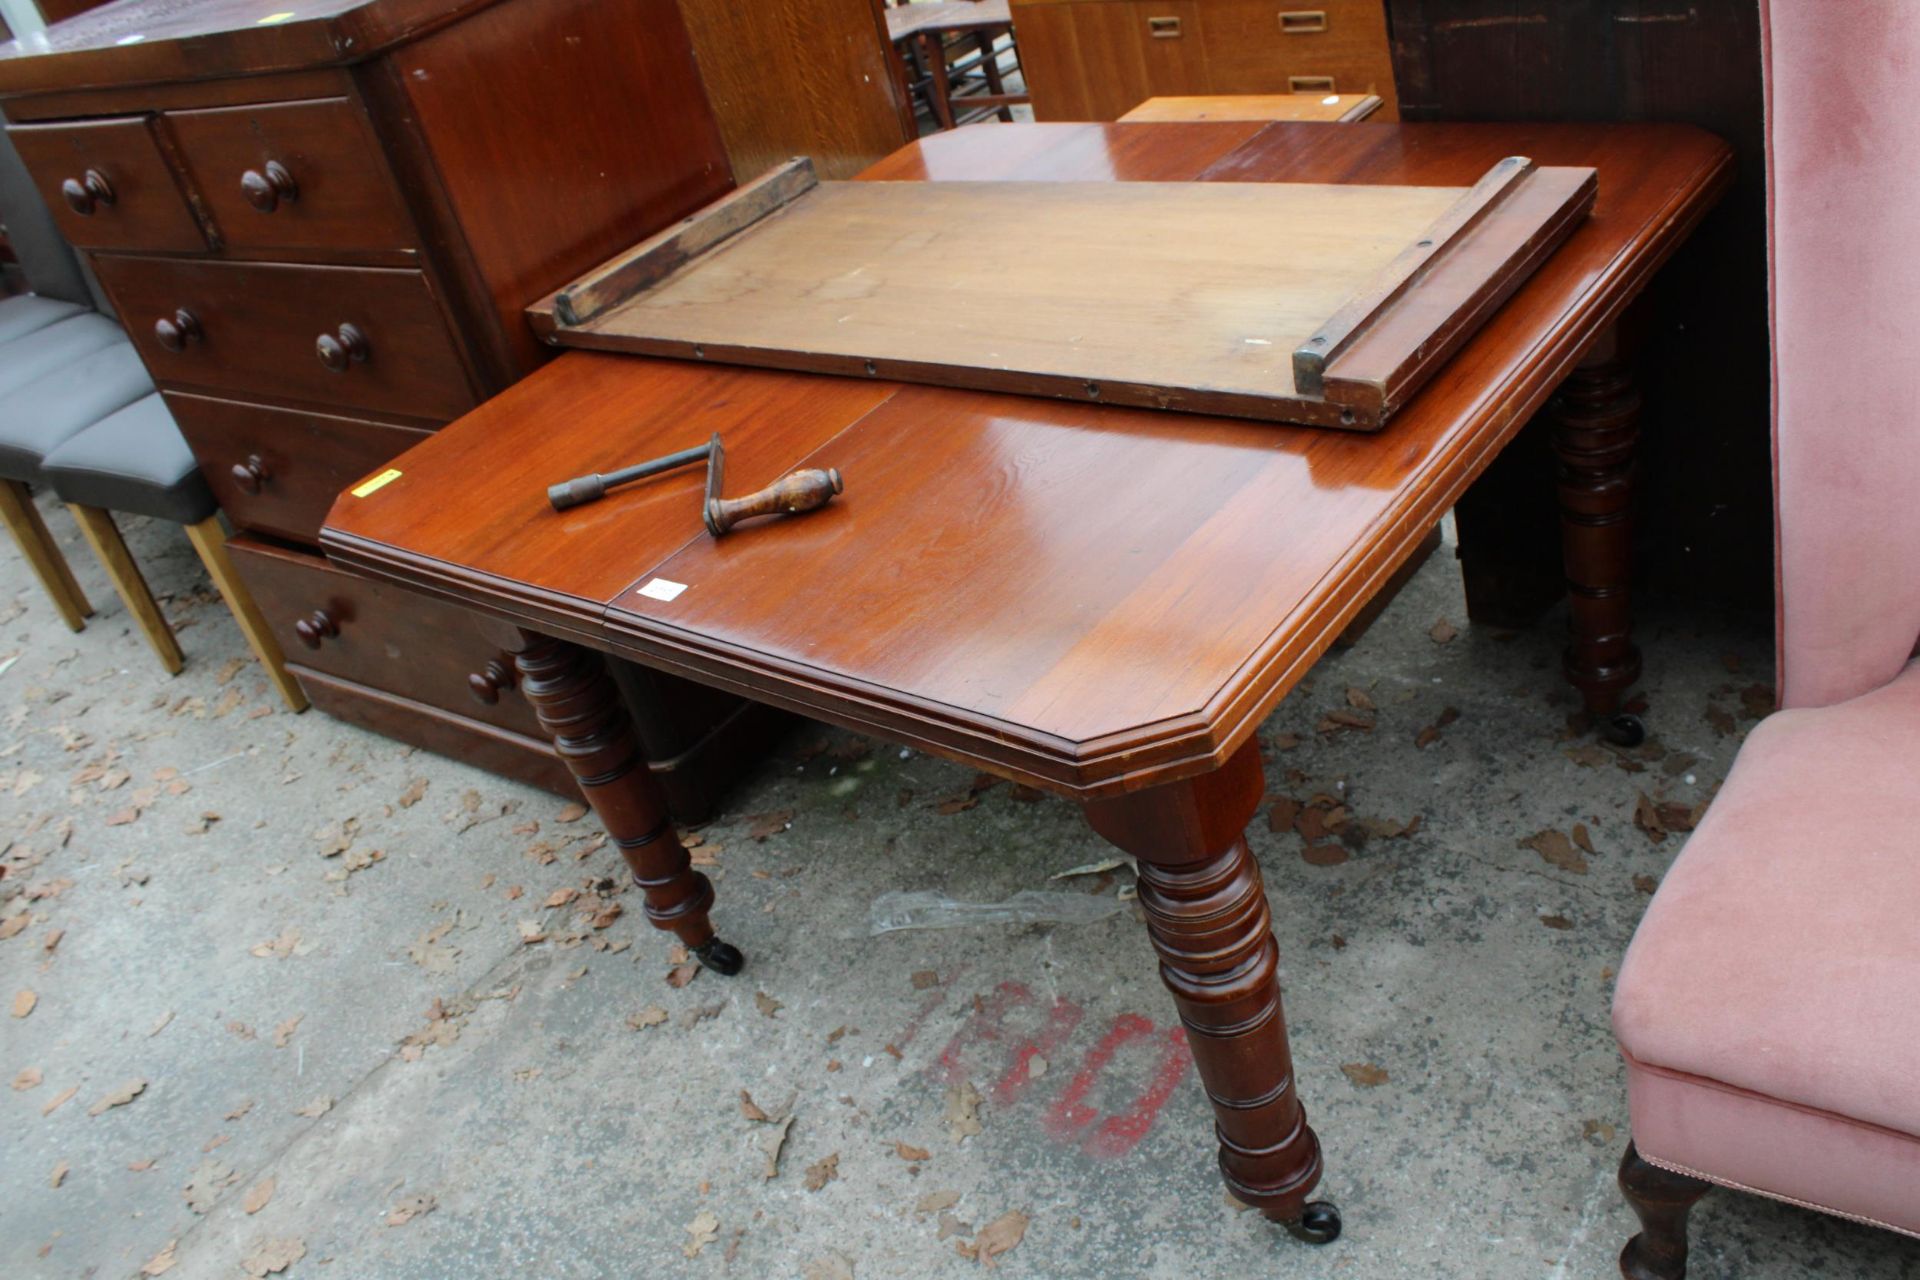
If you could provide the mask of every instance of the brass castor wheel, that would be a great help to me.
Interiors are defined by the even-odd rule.
[[[1338,1208],[1332,1202],[1319,1201],[1307,1203],[1299,1220],[1284,1224],[1289,1233],[1297,1239],[1310,1244],[1319,1245],[1331,1244],[1341,1236],[1342,1222]]]
[[[722,976],[734,976],[742,971],[745,961],[744,955],[735,947],[717,938],[708,943],[692,949],[692,953],[704,967]]]
[[[1603,725],[1603,734],[1611,744],[1624,748],[1634,748],[1645,742],[1647,735],[1646,727],[1638,716],[1630,713],[1620,713],[1609,718]]]

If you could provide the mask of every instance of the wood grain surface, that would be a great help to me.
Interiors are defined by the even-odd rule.
[[[1367,118],[1379,110],[1383,102],[1377,95],[1366,93],[1286,93],[1274,94],[1169,95],[1150,98],[1119,117],[1122,123],[1189,121],[1272,121],[1352,123]]]
[[[1209,772],[1226,761],[1640,290],[1711,205],[1730,177],[1727,147],[1698,129],[1662,126],[1317,126],[1200,125],[967,128],[926,140],[869,171],[876,179],[965,172],[987,181],[1045,168],[1049,142],[1075,172],[1111,137],[1113,161],[1185,180],[1340,182],[1465,186],[1506,154],[1599,170],[1595,211],[1380,434],[1328,432],[943,389],[579,353],[568,355],[396,461],[406,475],[365,499],[341,498],[322,537],[339,561],[727,688],[1089,800]],[[562,516],[542,511],[546,483],[695,444],[717,429],[726,434],[730,482],[753,488],[798,465],[839,467],[846,492],[822,511],[709,540],[698,528],[696,476],[669,478]],[[655,576],[687,585],[672,601],[637,594]],[[1241,131],[1222,151],[1192,131]]]

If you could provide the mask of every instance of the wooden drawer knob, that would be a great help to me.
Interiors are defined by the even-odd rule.
[[[506,662],[497,658],[488,661],[481,671],[470,674],[468,678],[469,689],[475,699],[482,704],[493,705],[498,703],[502,691],[516,687],[517,675],[514,668]]]
[[[269,161],[260,169],[248,169],[242,175],[241,188],[249,204],[263,214],[270,214],[276,211],[282,201],[291,203],[298,200],[299,188],[291,172],[278,161]]]
[[[200,323],[195,315],[184,307],[176,310],[172,317],[165,317],[155,322],[154,330],[155,339],[162,348],[170,352],[180,353],[189,345],[201,341],[204,335]]]
[[[325,368],[336,373],[345,373],[353,363],[364,363],[370,359],[370,346],[364,333],[350,322],[339,326],[336,334],[322,334],[315,340],[316,355]]]
[[[260,493],[264,484],[270,479],[271,474],[258,454],[248,456],[245,462],[233,465],[231,475],[234,482],[241,490],[249,494],[256,495]]]
[[[70,208],[79,216],[92,216],[99,205],[113,206],[116,197],[112,187],[104,175],[95,169],[89,168],[80,179],[69,178],[64,181],[61,188],[63,196]]]
[[[314,611],[309,617],[298,620],[294,628],[299,639],[307,649],[318,650],[324,640],[339,636],[338,622],[323,609]]]

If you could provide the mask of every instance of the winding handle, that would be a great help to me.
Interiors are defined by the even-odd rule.
[[[337,622],[325,609],[315,611],[308,617],[296,621],[294,629],[302,644],[308,649],[318,650],[325,639],[339,636],[339,627]]]
[[[725,534],[742,520],[773,514],[799,514],[821,508],[843,491],[843,480],[837,469],[807,469],[790,473],[763,490],[737,499],[712,498],[707,502],[705,520],[709,533],[716,538]]]

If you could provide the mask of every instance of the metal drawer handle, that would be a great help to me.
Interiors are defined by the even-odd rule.
[[[290,203],[299,200],[299,188],[291,172],[278,161],[268,161],[261,170],[249,169],[243,173],[240,186],[249,204],[263,214],[272,214],[283,200]]]
[[[489,660],[481,671],[469,675],[468,682],[471,694],[479,703],[493,706],[499,702],[502,691],[515,688],[517,684],[517,674],[513,666],[499,658]]]
[[[295,632],[303,645],[310,650],[318,650],[325,639],[339,636],[339,624],[329,613],[322,609],[313,612],[309,617],[298,620],[294,625]]]
[[[165,350],[175,353],[182,352],[188,346],[202,341],[204,336],[201,324],[192,312],[184,308],[178,308],[171,317],[164,317],[155,322],[153,330],[156,342]]]
[[[1289,91],[1297,93],[1314,92],[1332,93],[1336,92],[1334,77],[1330,76],[1288,76]]]
[[[1280,29],[1283,34],[1308,34],[1328,31],[1328,20],[1326,12],[1322,10],[1307,10],[1305,11],[1283,11],[1278,15]]]
[[[1152,38],[1166,39],[1181,37],[1181,19],[1176,16],[1148,17],[1149,31]]]
[[[316,339],[315,348],[318,358],[324,367],[335,373],[345,373],[353,363],[367,363],[371,354],[370,345],[363,331],[351,323],[345,323],[339,326],[336,334],[322,334]]]
[[[88,168],[81,179],[68,178],[62,184],[61,191],[67,204],[78,216],[93,216],[98,205],[114,206],[116,199],[115,192],[106,177],[98,169]]]
[[[267,481],[272,477],[261,456],[255,454],[248,456],[244,463],[235,464],[230,471],[234,482],[241,490],[252,495],[258,495]]]

